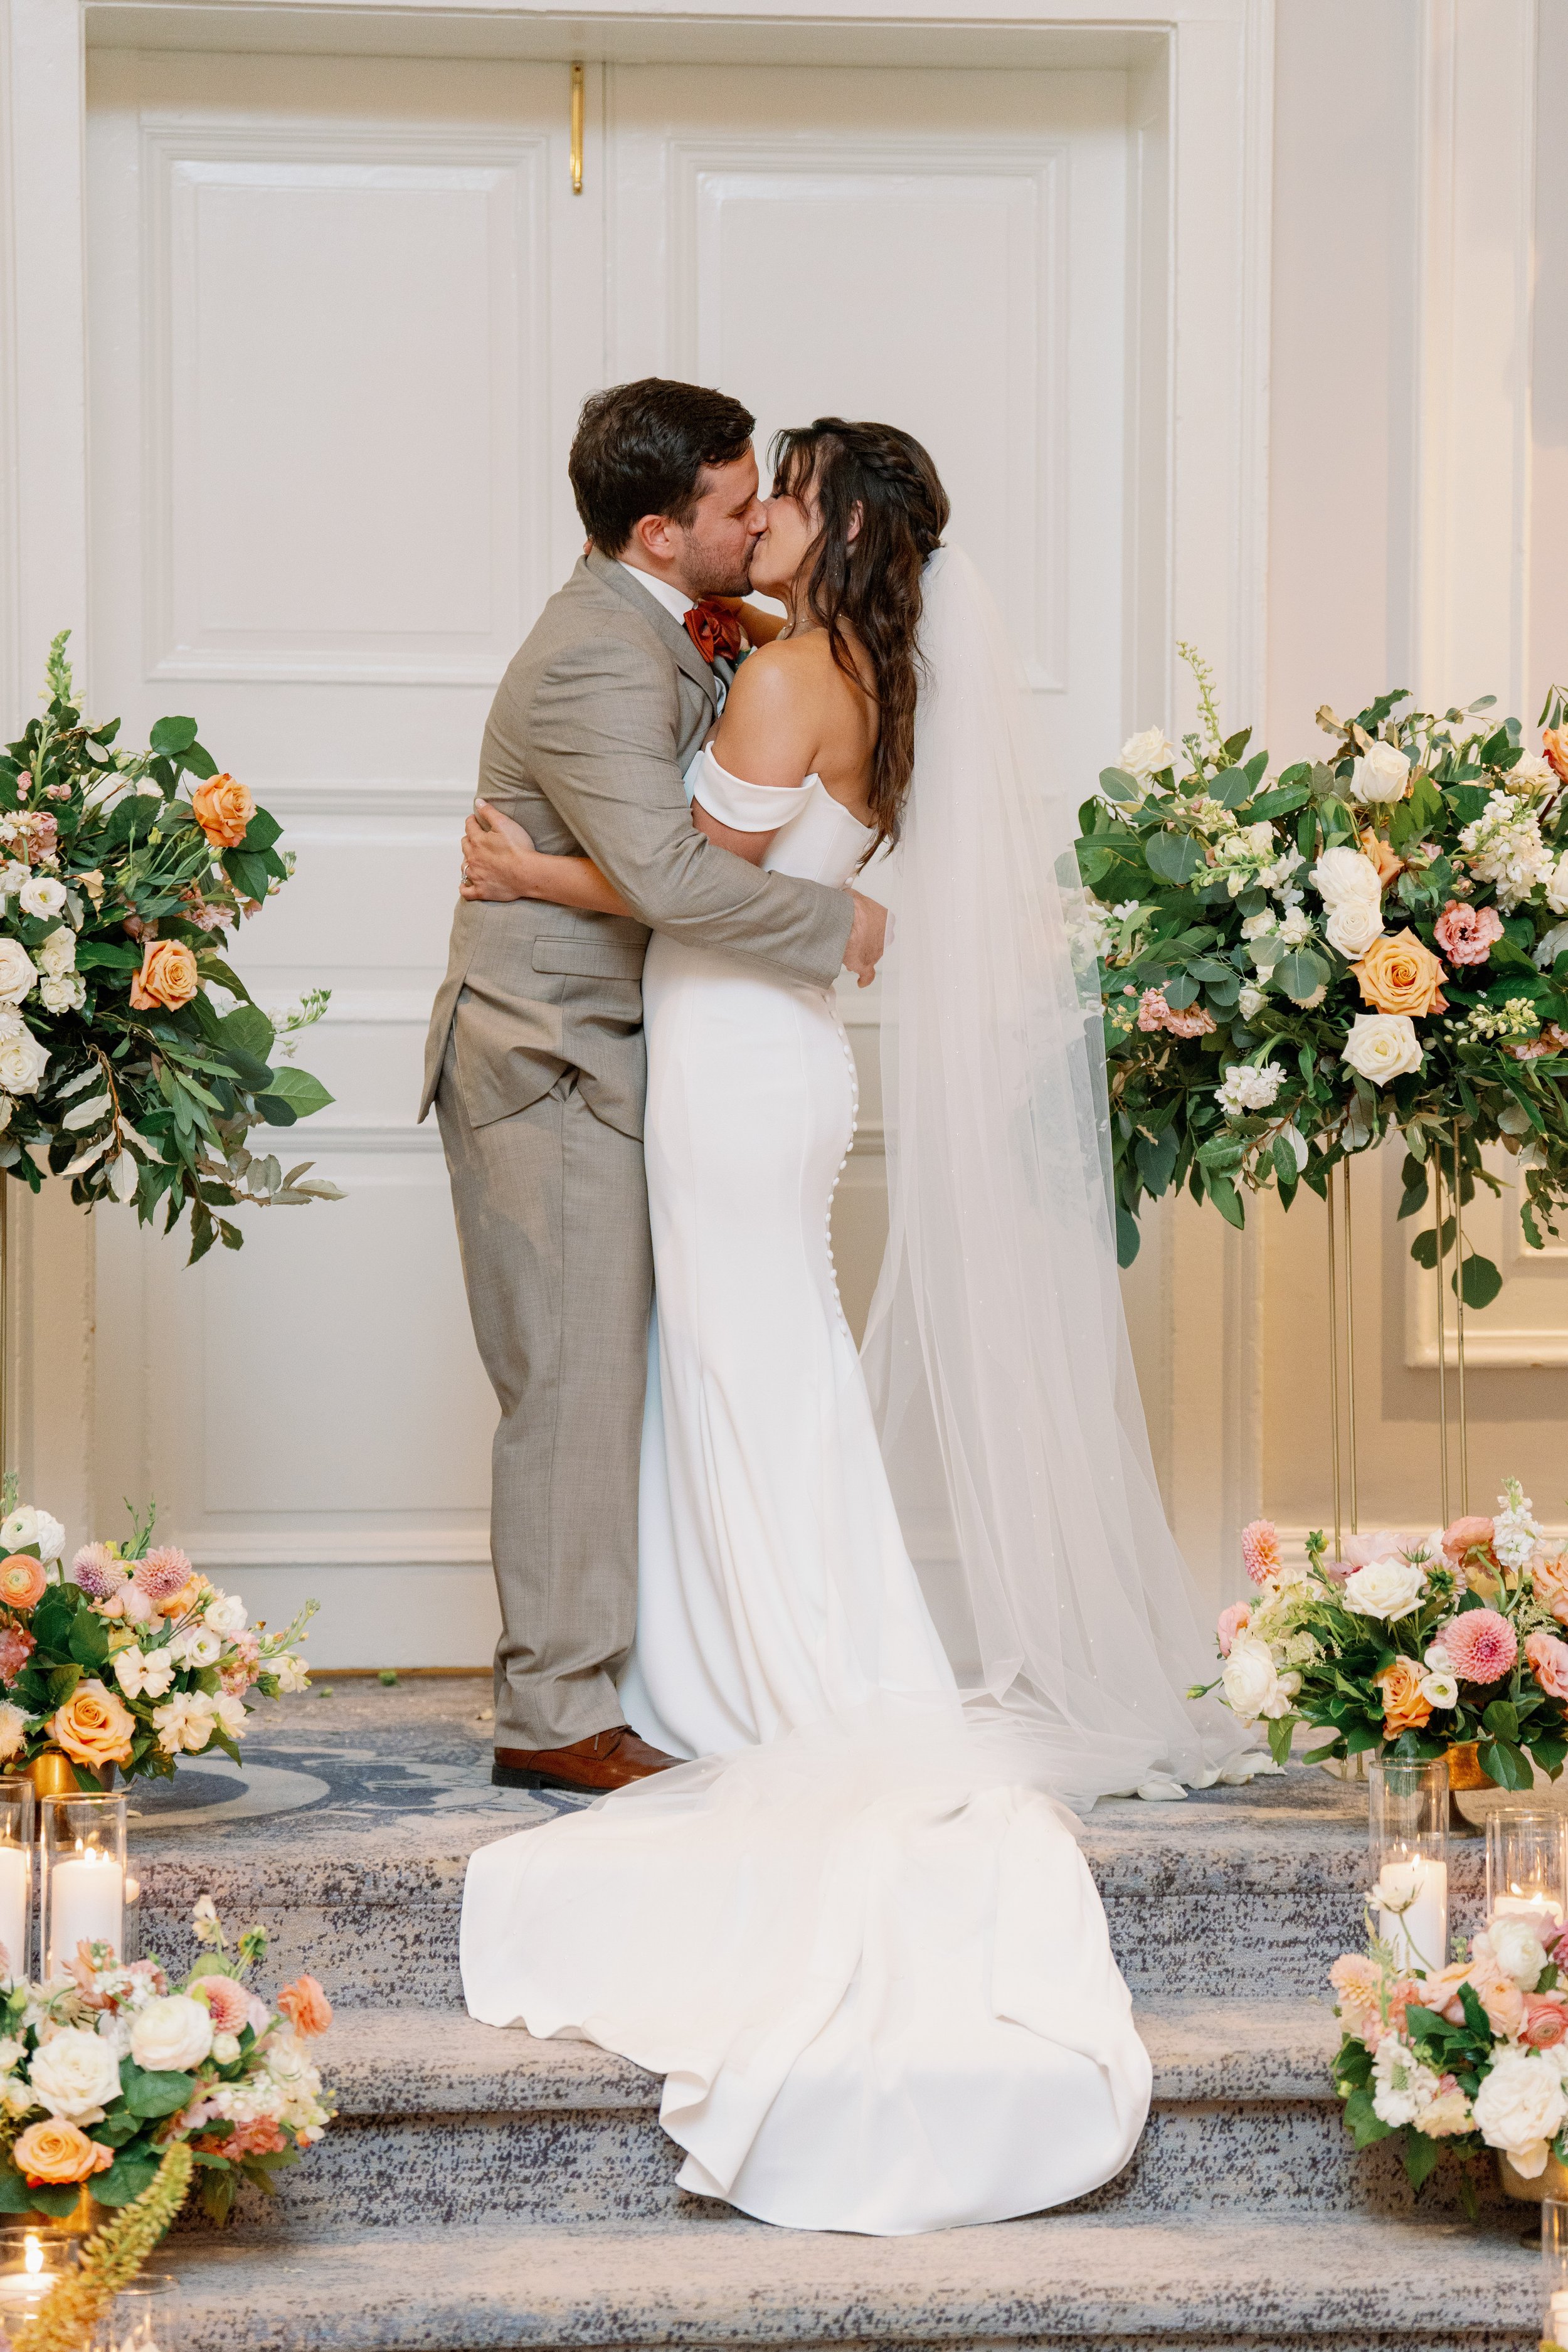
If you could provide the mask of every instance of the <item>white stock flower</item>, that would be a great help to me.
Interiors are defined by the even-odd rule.
[[[0,1037],[0,1089],[12,1096],[35,1093],[41,1080],[49,1058],[49,1052],[24,1024],[18,1031]]]
[[[1248,982],[1238,992],[1237,1008],[1244,1022],[1253,1021],[1265,1006],[1268,1001],[1266,990]]]
[[[147,1696],[159,1699],[167,1692],[174,1678],[175,1661],[167,1646],[145,1654],[133,1643],[117,1654],[114,1659],[114,1674],[126,1697]]]
[[[1373,2063],[1373,2109],[1379,2119],[1394,2128],[1414,2123],[1419,2109],[1430,2104],[1437,2092],[1439,2077],[1419,2063],[1397,2035],[1390,2032],[1379,2042]]]
[[[29,1719],[25,1710],[8,1701],[0,1703],[0,1762],[8,1761],[22,1746],[26,1738]]]
[[[1295,1675],[1279,1676],[1268,1644],[1242,1633],[1234,1641],[1221,1676],[1226,1702],[1240,1719],[1250,1722],[1260,1717],[1278,1718],[1288,1713],[1300,1679]]]
[[[210,2051],[213,2038],[213,2017],[205,2004],[181,1993],[150,2000],[135,2018],[132,2036],[132,2053],[137,2064],[150,2072],[186,2072],[204,2062]]]
[[[1391,1624],[1420,1606],[1426,1580],[1423,1569],[1396,1555],[1373,1561],[1352,1571],[1342,1587],[1343,1605],[1352,1613]]]
[[[68,2027],[56,2033],[36,2052],[29,2071],[35,2100],[57,2117],[79,2124],[100,2121],[108,2105],[120,2095],[120,2064],[113,2050],[94,2032]]]
[[[159,1736],[159,1744],[163,1752],[172,1756],[180,1752],[199,1753],[210,1741],[216,1717],[213,1701],[203,1692],[175,1693],[161,1706],[154,1710],[153,1720]]]
[[[36,1546],[41,1561],[47,1564],[58,1559],[63,1549],[65,1532],[63,1525],[47,1512],[31,1506],[20,1506],[0,1523],[0,1539],[9,1549],[18,1550]]]
[[[1544,1531],[1532,1518],[1531,1499],[1524,1496],[1518,1481],[1510,1481],[1500,1502],[1502,1507],[1494,1519],[1492,1547],[1499,1562],[1507,1570],[1521,1570],[1529,1561]]]
[[[0,1004],[18,1005],[28,993],[38,977],[38,971],[20,941],[9,937],[0,938]]]
[[[296,1655],[285,1652],[269,1661],[264,1662],[263,1670],[276,1676],[281,1693],[298,1693],[308,1688],[308,1669],[304,1662]]]
[[[1174,750],[1159,726],[1152,726],[1131,736],[1121,748],[1120,765],[1147,787],[1157,774],[1173,765],[1175,755]]]
[[[1545,2167],[1551,2144],[1568,2113],[1568,2099],[1560,2073],[1546,2054],[1506,2046],[1500,2049],[1472,2101],[1475,2120],[1487,2145],[1507,2153],[1516,2170],[1528,2179],[1538,2178]]]
[[[1285,913],[1279,923],[1277,936],[1289,948],[1296,948],[1305,944],[1314,935],[1312,919],[1301,908],[1292,908]]]
[[[1546,1965],[1546,1954],[1533,1923],[1521,1916],[1506,1915],[1494,1918],[1485,1932],[1490,1953],[1500,1970],[1523,1991],[1533,1991]]]
[[[1243,919],[1240,929],[1242,940],[1249,943],[1272,935],[1279,929],[1279,919],[1273,909],[1266,908],[1256,914]]]
[[[247,1612],[245,1603],[237,1595],[218,1592],[212,1597],[204,1613],[204,1622],[220,1634],[233,1634],[243,1631],[247,1622]]]
[[[1352,899],[1380,907],[1383,888],[1375,866],[1358,849],[1340,845],[1326,849],[1311,869],[1308,878],[1326,906],[1331,908]]]
[[[1366,805],[1387,805],[1403,798],[1410,780],[1411,763],[1408,755],[1390,744],[1375,740],[1365,754],[1354,761],[1351,782],[1352,796]]]
[[[1385,929],[1380,905],[1351,898],[1333,906],[1326,916],[1325,931],[1329,942],[1345,960],[1353,961],[1364,955]]]
[[[62,924],[41,942],[35,951],[37,968],[47,977],[58,980],[75,969],[77,950],[76,936],[68,924]]]
[[[1402,1075],[1420,1069],[1425,1057],[1409,1014],[1373,1013],[1356,1014],[1342,1058],[1357,1073],[1379,1087]]]
[[[1508,913],[1528,898],[1536,886],[1554,879],[1556,861],[1541,836],[1538,814],[1504,790],[1493,790],[1480,816],[1460,831],[1459,843],[1476,877],[1494,884],[1500,907]]]
[[[1226,1069],[1222,1085],[1215,1090],[1215,1098],[1229,1117],[1239,1117],[1271,1108],[1287,1074],[1280,1065],[1271,1062],[1258,1066],[1234,1064]]]
[[[85,1002],[86,983],[80,973],[73,971],[58,978],[47,977],[40,983],[39,997],[45,1010],[56,1013],[79,1010]]]
[[[216,1664],[222,1652],[222,1637],[199,1621],[176,1633],[169,1646],[175,1657],[194,1668],[200,1669]]]
[[[22,912],[37,919],[47,919],[59,914],[66,906],[66,892],[63,884],[51,877],[33,876],[18,893],[18,903]]]

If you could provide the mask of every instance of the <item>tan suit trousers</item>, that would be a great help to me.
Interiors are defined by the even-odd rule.
[[[653,1273],[642,1144],[594,1116],[570,1068],[545,1095],[508,1117],[470,1125],[456,1075],[456,1045],[448,1039],[435,1101],[456,1202],[466,1286],[478,1346],[501,1409],[492,1451],[491,1549],[504,1625],[495,1658],[496,1747],[551,1750],[592,1736],[624,1719],[614,1683],[633,1643],[637,1613],[637,1478]]]

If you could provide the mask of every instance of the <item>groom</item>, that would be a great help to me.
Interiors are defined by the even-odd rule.
[[[645,1081],[640,975],[649,930],[752,958],[793,980],[828,987],[842,964],[868,982],[882,951],[885,910],[859,895],[764,872],[713,845],[691,826],[682,775],[713,724],[730,673],[712,655],[729,614],[704,600],[744,594],[763,517],[750,413],[718,391],[652,378],[593,395],[583,410],[568,470],[590,547],[509,666],[489,716],[447,968],[428,1030],[422,1119],[434,1101],[446,1150],[472,1323],[501,1412],[492,1453],[491,1549],[504,1625],[495,1657],[495,1782],[602,1792],[670,1762],[626,1727],[615,1686],[636,1631],[638,1465],[653,1269],[641,1139]],[[637,920],[586,914],[521,898],[510,865],[521,826],[543,852],[588,855],[634,910]]]

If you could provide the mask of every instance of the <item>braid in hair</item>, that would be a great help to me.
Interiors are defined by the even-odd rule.
[[[929,455],[913,437],[890,425],[824,417],[776,435],[771,450],[775,488],[784,496],[816,495],[822,523],[806,586],[806,604],[826,633],[836,666],[865,690],[844,631],[852,629],[869,660],[879,723],[868,798],[875,835],[871,849],[898,840],[913,764],[915,707],[922,668],[918,645],[924,562],[940,544],[951,505]]]

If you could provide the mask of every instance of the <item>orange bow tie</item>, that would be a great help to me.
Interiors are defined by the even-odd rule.
[[[741,655],[743,640],[740,617],[726,606],[706,599],[692,605],[684,615],[684,625],[697,648],[710,667],[719,656],[733,663]]]

